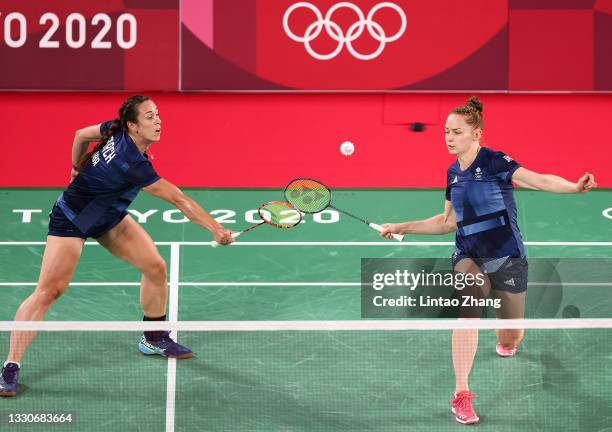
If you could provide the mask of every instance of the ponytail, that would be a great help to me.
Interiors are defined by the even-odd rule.
[[[126,99],[119,110],[119,117],[113,120],[103,134],[100,140],[93,149],[93,150],[85,154],[78,162],[76,167],[78,171],[83,169],[92,157],[94,153],[98,151],[105,146],[112,136],[122,129],[127,130],[128,129],[127,122],[137,123],[138,112],[137,107],[142,103],[150,99],[148,97],[140,95],[134,95]]]
[[[114,134],[118,131],[122,129],[121,123],[119,119],[113,119],[108,128],[104,132],[99,142],[95,145],[93,149],[81,157],[77,164],[77,170],[80,171],[84,168],[92,157],[94,153],[98,151],[103,148]]]

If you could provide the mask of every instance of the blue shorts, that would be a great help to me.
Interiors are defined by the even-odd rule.
[[[463,255],[453,256],[453,268],[460,261],[464,259],[470,259],[476,263],[480,268],[488,277],[490,281],[492,289],[502,291],[513,293],[521,293],[527,291],[528,281],[528,263],[525,257],[519,258],[510,258],[502,259],[500,264],[494,262],[498,260],[475,258]]]
[[[56,203],[49,215],[49,228],[48,235],[62,237],[75,237],[85,239],[89,237],[96,238],[100,237],[120,223],[127,214],[126,210],[109,220],[105,220],[98,223],[85,233],[80,230],[69,220],[61,209]]]

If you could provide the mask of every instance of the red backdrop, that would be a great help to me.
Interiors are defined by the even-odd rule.
[[[0,0],[0,89],[28,90],[125,91],[287,90],[532,91],[611,91],[612,83],[612,0],[394,0],[390,3],[377,0],[312,0],[308,2],[293,0],[90,0],[18,1]]]
[[[73,90],[133,90],[142,89],[177,90],[179,79],[178,69],[179,53],[179,0],[126,0],[82,1],[77,0],[29,1],[0,0],[0,89]],[[19,43],[10,44],[6,36]],[[69,46],[69,39],[76,42]]]
[[[153,146],[154,164],[161,175],[182,186],[215,187],[282,187],[292,177],[307,176],[319,178],[334,187],[444,187],[446,167],[454,160],[447,152],[443,140],[443,123],[449,109],[464,102],[466,94],[237,94],[153,94],[163,121],[162,140]],[[528,168],[540,172],[558,174],[574,180],[586,170],[595,173],[601,187],[612,187],[611,152],[609,148],[609,119],[612,112],[612,94],[582,95],[489,94],[481,96],[485,106],[486,145],[504,151]],[[0,93],[0,117],[2,121],[0,187],[65,186],[69,177],[71,144],[76,129],[113,118],[126,95],[122,94],[54,94]],[[339,146],[344,139],[353,141],[357,149],[352,157],[341,156]],[[425,132],[410,132],[408,122],[427,122]]]

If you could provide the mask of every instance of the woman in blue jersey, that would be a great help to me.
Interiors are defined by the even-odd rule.
[[[115,120],[84,128],[76,132],[72,150],[72,181],[56,202],[50,214],[49,230],[38,283],[33,293],[20,306],[14,319],[18,321],[43,320],[47,311],[68,286],[79,259],[86,238],[93,237],[112,254],[128,262],[142,272],[140,299],[145,321],[162,321],[166,319],[167,285],[166,264],[147,232],[127,214],[126,210],[141,189],[174,205],[191,221],[210,231],[218,244],[232,243],[231,231],[222,227],[201,207],[178,188],[157,174],[148,158],[147,150],[152,143],[159,141],[162,123],[156,105],[146,96],[132,96],[123,103]],[[11,334],[9,355],[0,375],[0,396],[15,396],[21,359],[27,347],[35,336],[35,332],[16,331]],[[145,331],[138,346],[144,354],[156,354],[173,358],[192,358],[192,350],[173,341],[167,331]],[[99,142],[92,152],[87,153],[89,142]]]
[[[524,317],[524,308],[527,285],[527,262],[520,232],[517,223],[517,213],[513,193],[513,182],[522,187],[558,193],[585,193],[596,186],[593,174],[585,173],[575,184],[555,175],[543,175],[527,170],[507,155],[480,145],[483,130],[482,103],[475,97],[471,97],[466,104],[453,109],[446,120],[445,129],[445,139],[449,153],[457,156],[457,161],[450,166],[447,172],[446,200],[443,213],[421,221],[385,224],[381,235],[390,239],[392,234],[444,234],[456,231],[456,241],[453,262],[454,272],[473,275],[472,280],[485,281],[468,294],[482,299],[490,294],[501,300],[501,308],[497,309],[497,317],[504,319],[519,319]],[[469,391],[468,380],[478,344],[478,329],[463,329],[452,332],[452,356],[455,373],[455,391],[451,406],[457,422],[466,424],[477,423],[479,419],[473,408],[472,399],[477,396]],[[503,330],[496,331],[498,340],[496,352],[506,358],[515,354],[523,336],[523,329]],[[462,308],[460,317],[478,318],[482,308]]]

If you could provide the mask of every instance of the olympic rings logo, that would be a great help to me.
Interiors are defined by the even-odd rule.
[[[348,2],[340,2],[332,6],[327,12],[324,18],[319,8],[308,2],[298,2],[288,8],[283,17],[283,28],[288,37],[294,41],[304,44],[306,51],[314,58],[320,60],[330,60],[337,56],[345,45],[350,54],[357,59],[365,61],[375,59],[381,54],[388,43],[396,41],[404,34],[407,23],[405,12],[396,4],[389,2],[382,2],[374,6],[368,13],[366,17],[361,9],[355,4]],[[292,13],[298,8],[306,8],[315,14],[316,20],[307,27],[303,36],[296,35],[289,27],[289,20]],[[382,26],[373,19],[375,14],[383,8],[389,8],[397,12],[401,20],[400,28],[393,36],[387,36]],[[332,52],[325,54],[318,53],[311,47],[311,42],[320,35],[324,28],[330,38],[337,42],[337,46]],[[358,20],[350,26],[345,34],[340,26],[332,20],[333,13],[343,8],[350,9],[356,13]],[[378,46],[374,52],[367,54],[363,54],[355,50],[352,43],[363,34],[366,29],[371,37],[378,42]]]

